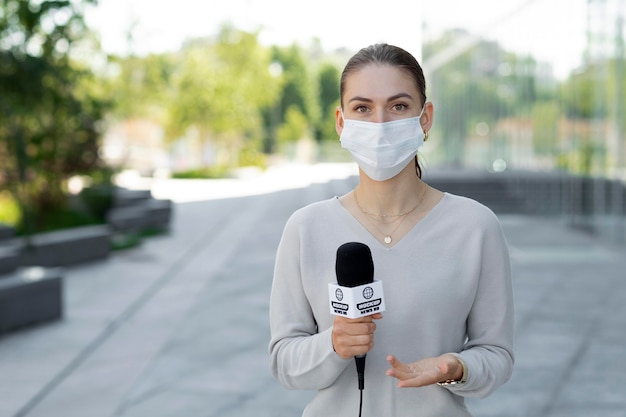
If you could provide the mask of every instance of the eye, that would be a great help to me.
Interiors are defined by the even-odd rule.
[[[408,107],[406,104],[402,103],[397,103],[393,105],[392,108],[393,111],[402,111],[407,109]]]
[[[366,113],[369,109],[364,105],[359,105],[354,108],[354,110],[355,112],[360,113]]]

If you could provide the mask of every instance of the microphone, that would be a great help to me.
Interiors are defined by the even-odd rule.
[[[340,246],[337,251],[336,263],[335,268],[337,279],[337,284],[341,287],[351,288],[374,283],[374,266],[370,248],[365,244],[358,242],[349,242]],[[355,360],[358,378],[358,385],[360,390],[364,390],[364,375],[366,354],[355,356]]]

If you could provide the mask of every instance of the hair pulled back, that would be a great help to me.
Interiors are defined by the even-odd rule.
[[[350,73],[357,71],[370,64],[387,65],[399,68],[408,72],[412,77],[421,96],[423,105],[426,101],[426,86],[425,79],[422,68],[412,54],[399,47],[383,43],[380,44],[376,44],[363,48],[350,58],[341,75],[340,82],[340,93],[341,105],[343,109],[343,96],[345,89],[346,80]]]

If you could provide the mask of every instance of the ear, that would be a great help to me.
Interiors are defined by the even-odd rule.
[[[424,106],[424,111],[420,119],[421,124],[424,131],[427,132],[430,130],[433,124],[434,111],[434,107],[431,101],[427,101]]]
[[[343,114],[340,107],[335,108],[335,128],[338,135],[340,138],[343,129],[344,123],[344,119]]]

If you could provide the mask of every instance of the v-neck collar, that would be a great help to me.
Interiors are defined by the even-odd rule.
[[[443,197],[417,222],[409,229],[405,235],[390,246],[386,245],[375,236],[356,218],[348,210],[341,202],[338,197],[335,197],[335,203],[339,205],[342,216],[347,217],[349,222],[357,229],[360,234],[364,234],[369,241],[374,241],[381,249],[390,250],[397,249],[411,235],[418,232],[417,230],[428,225],[435,216],[437,212],[441,210],[441,206],[443,205],[445,200],[449,200],[450,195],[445,191]]]

